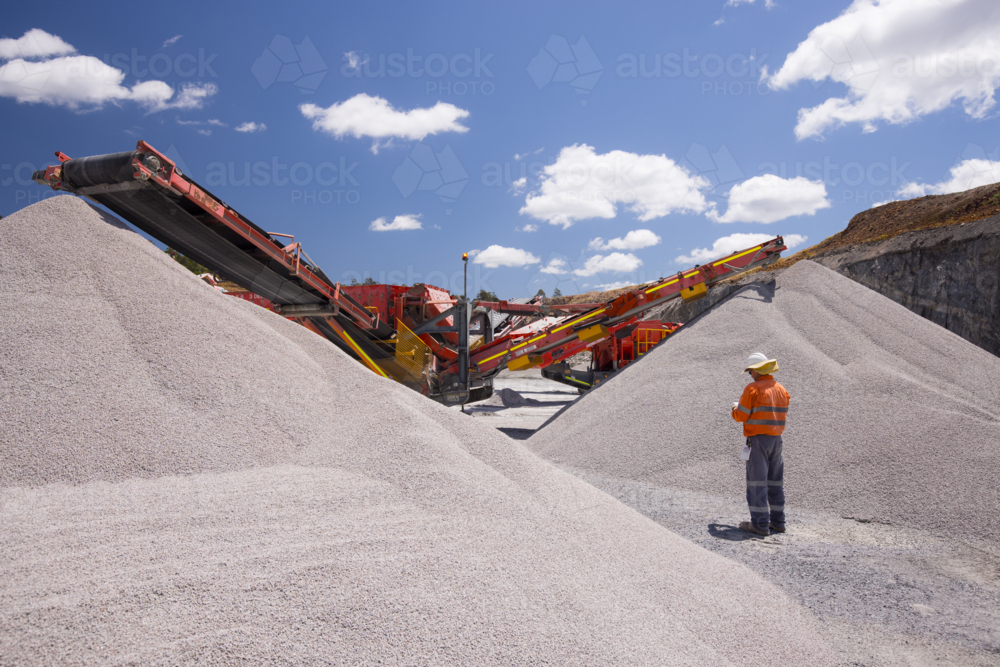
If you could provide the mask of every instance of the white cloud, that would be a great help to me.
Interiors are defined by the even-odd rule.
[[[96,109],[107,103],[134,101],[151,113],[168,109],[190,109],[201,108],[206,100],[218,91],[214,83],[189,83],[184,85],[175,97],[173,88],[164,82],[156,80],[141,82],[129,88],[122,85],[125,73],[91,56],[75,55],[57,57],[46,60],[32,61],[16,58],[0,66],[0,97],[10,97],[22,103],[41,103],[53,106],[65,106],[71,109],[85,108]]]
[[[807,79],[817,85],[827,79],[844,84],[848,89],[845,97],[831,97],[814,108],[800,109],[795,133],[798,138],[821,137],[828,129],[850,123],[860,123],[866,132],[875,131],[877,120],[897,125],[946,108],[960,100],[967,115],[982,119],[995,104],[994,93],[1000,79],[1000,4],[993,0],[855,0],[840,16],[813,29],[772,77],[765,70],[763,78],[774,89],[784,89]]]
[[[166,40],[165,41],[161,48],[166,48],[172,45],[181,39],[183,35],[178,34]]]
[[[733,187],[728,194],[728,207],[726,213],[720,216],[714,209],[706,214],[711,220],[724,223],[741,222],[771,223],[795,216],[804,215],[813,215],[818,210],[830,207],[825,186],[821,181],[811,181],[803,177],[786,179],[770,174],[751,178]]]
[[[523,193],[527,186],[527,177],[522,177],[514,181],[511,185],[510,191],[515,197]]]
[[[654,246],[660,243],[661,238],[650,230],[644,229],[641,229],[628,232],[623,238],[617,238],[606,241],[600,237],[595,238],[589,243],[588,247],[593,250],[637,250],[648,247]]]
[[[516,227],[515,231],[519,232],[532,233],[538,231],[538,226],[533,224],[527,224],[522,227]]]
[[[725,21],[724,16],[713,22],[713,26],[717,26],[721,25],[725,23]]]
[[[195,109],[202,108],[205,100],[218,92],[217,86],[212,83],[204,83],[202,84],[183,84],[175,101],[169,101],[169,97],[165,97],[162,101],[157,102],[157,110],[172,108],[181,109]],[[132,91],[139,87],[135,86]],[[149,82],[152,83],[161,83],[159,82]]]
[[[534,155],[540,154],[544,149],[544,147],[538,149],[534,151],[528,152],[522,154],[514,153],[514,161],[519,161],[529,156]]]
[[[0,60],[30,59],[71,54],[76,52],[75,48],[58,37],[36,28],[28,31],[21,37],[17,39],[5,38],[0,39]]]
[[[555,275],[567,273],[569,270],[569,265],[565,260],[558,258],[554,258],[545,266],[539,270],[543,273]]]
[[[573,273],[579,276],[589,276],[603,272],[629,272],[633,271],[642,265],[642,261],[630,253],[626,254],[617,252],[604,256],[600,255],[596,255],[587,259],[583,268],[574,270]]]
[[[421,214],[403,214],[395,217],[391,223],[386,223],[386,217],[381,217],[373,221],[369,226],[369,230],[379,232],[394,231],[413,230],[422,229],[422,224],[419,219]]]
[[[906,197],[919,197],[931,194],[948,194],[967,190],[984,185],[992,184],[1000,181],[1000,162],[987,159],[966,159],[951,168],[950,173],[950,179],[934,184],[909,183],[896,194]]]
[[[343,60],[345,60],[350,69],[357,69],[361,65],[365,64],[368,60],[362,60],[360,55],[354,51],[343,53]]]
[[[387,100],[362,93],[340,103],[335,103],[327,108],[308,103],[300,105],[299,109],[306,118],[313,120],[312,128],[340,139],[347,134],[356,138],[369,137],[375,139],[371,150],[375,153],[394,138],[419,141],[430,135],[446,132],[464,133],[469,130],[458,121],[469,116],[469,112],[450,104],[438,101],[433,107],[401,111],[392,107]]]
[[[663,155],[640,155],[617,150],[599,156],[591,146],[581,144],[563,148],[555,163],[545,167],[538,190],[528,194],[520,213],[566,228],[576,221],[592,218],[615,218],[619,203],[638,216],[640,221],[647,221],[677,211],[701,213],[711,208],[702,191],[711,189],[711,183],[705,178],[694,174]]]
[[[228,127],[227,124],[217,119],[210,119],[206,121],[194,120],[184,120],[179,117],[176,117],[176,122],[181,125],[186,126],[193,126],[210,125],[220,127]]]
[[[205,136],[210,136],[212,133],[212,131],[208,129],[200,129],[196,132]]]
[[[481,264],[488,268],[497,268],[501,266],[514,267],[520,267],[529,265],[539,263],[540,259],[529,252],[521,249],[503,247],[499,245],[491,245],[487,249],[477,253],[473,261],[476,264]]]
[[[759,233],[737,233],[716,240],[711,248],[695,248],[690,254],[676,257],[674,261],[685,265],[703,264],[771,240],[775,236]],[[804,243],[808,238],[801,235],[794,234],[783,236],[784,244],[791,249]]]
[[[213,83],[189,83],[183,84],[176,97],[173,96],[174,91],[169,85],[160,81],[150,81],[137,84],[131,90],[130,99],[145,107],[149,113],[170,109],[192,110],[202,108],[206,100],[218,93],[218,87]]]
[[[724,6],[727,7],[734,6],[738,6],[742,4],[754,4],[755,0],[728,0]],[[775,5],[774,0],[765,0],[764,3],[765,8],[772,9]]]
[[[243,133],[251,133],[263,131],[267,129],[265,123],[259,123],[248,121],[238,125],[235,129],[235,131]]]

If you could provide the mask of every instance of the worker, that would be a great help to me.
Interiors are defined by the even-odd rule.
[[[733,403],[732,418],[742,423],[749,455],[746,462],[747,500],[752,521],[740,523],[740,530],[767,537],[770,531],[785,533],[782,439],[790,397],[785,388],[772,377],[779,368],[777,361],[757,351],[749,356],[745,372],[749,372],[754,381],[746,386],[738,403]]]

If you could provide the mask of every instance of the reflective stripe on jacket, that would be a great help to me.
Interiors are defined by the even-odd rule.
[[[746,386],[740,399],[738,406],[733,408],[732,415],[735,420],[744,423],[744,433],[746,437],[757,435],[781,435],[784,429],[790,398],[785,388],[770,375],[766,375]]]

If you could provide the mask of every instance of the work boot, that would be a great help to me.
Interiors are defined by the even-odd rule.
[[[764,529],[759,529],[755,527],[752,523],[748,521],[740,522],[739,528],[744,531],[750,533],[762,536],[768,536],[769,534],[768,530]]]
[[[771,522],[769,525],[770,530],[776,533],[785,533],[786,529],[783,525],[779,526]]]

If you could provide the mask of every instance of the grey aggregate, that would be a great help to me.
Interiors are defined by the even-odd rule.
[[[0,664],[119,665],[230,664],[487,664],[834,665],[837,659],[813,614],[746,566],[701,548],[549,463],[480,421],[445,408],[394,382],[377,377],[314,333],[265,310],[217,292],[112,217],[73,197],[59,195],[0,220],[0,582]]]

